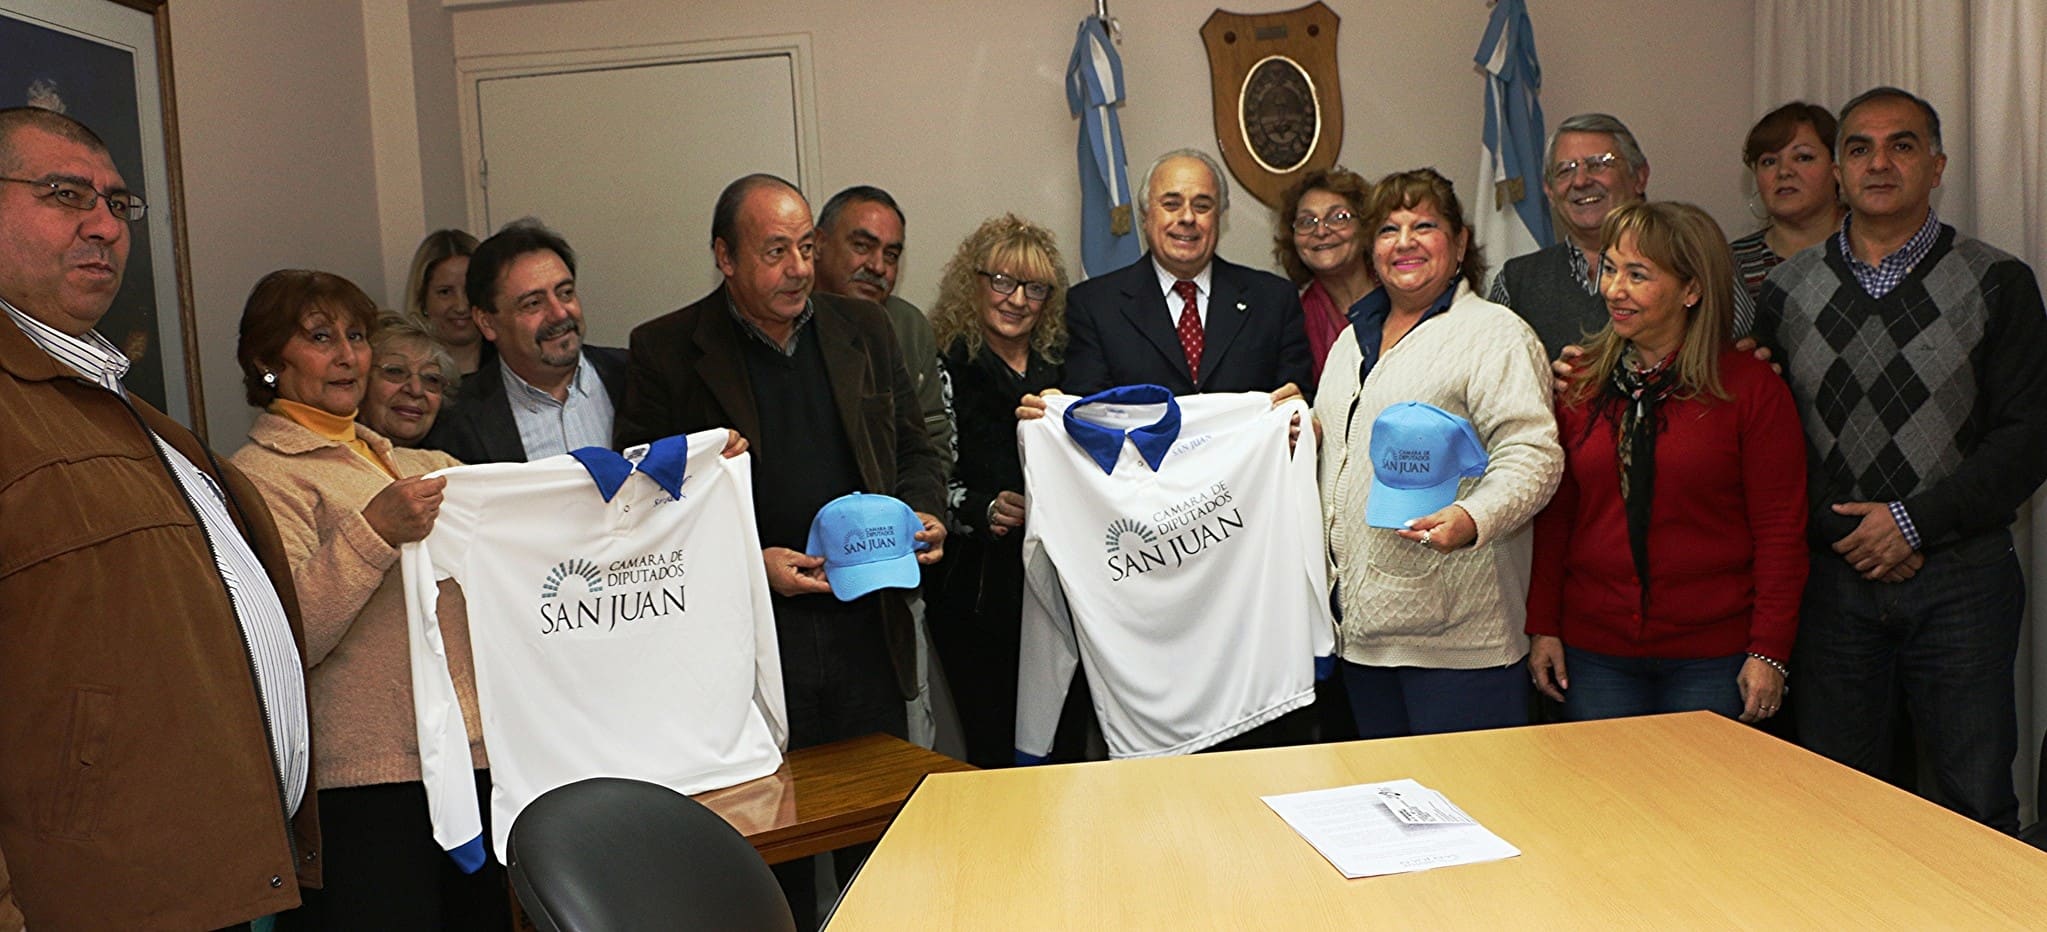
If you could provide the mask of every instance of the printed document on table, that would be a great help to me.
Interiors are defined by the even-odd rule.
[[[1348,878],[1408,872],[1515,857],[1521,852],[1476,822],[1442,795],[1410,779],[1261,797],[1270,808]]]

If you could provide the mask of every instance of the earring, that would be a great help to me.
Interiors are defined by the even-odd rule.
[[[1760,192],[1756,191],[1751,193],[1747,201],[1748,212],[1758,221],[1766,221],[1770,218],[1767,209],[1759,202]]]
[[[278,375],[273,371],[265,371],[261,378],[262,383],[267,387],[274,389],[278,384]]]

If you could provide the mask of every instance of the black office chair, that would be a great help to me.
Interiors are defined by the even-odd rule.
[[[507,845],[508,872],[518,900],[535,926],[543,932],[600,932],[604,930],[794,930],[794,920],[770,868],[739,832],[706,807],[684,795],[653,783],[619,778],[591,778],[551,790],[531,802],[514,821]]]

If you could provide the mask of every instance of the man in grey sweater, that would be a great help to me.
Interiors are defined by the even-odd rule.
[[[1774,269],[1762,288],[1757,332],[1783,362],[1801,413],[1809,450],[1811,570],[1793,657],[1798,731],[1808,748],[1877,777],[1889,777],[1891,698],[1901,693],[1944,803],[1962,814],[2010,834],[2019,827],[2011,769],[2017,747],[2013,677],[2025,588],[2008,525],[2047,475],[2047,321],[2037,280],[2026,263],[1942,224],[1930,203],[1945,166],[1938,114],[1924,100],[1896,88],[1877,87],[1851,100],[1842,108],[1835,169],[1850,212],[1841,232]]]

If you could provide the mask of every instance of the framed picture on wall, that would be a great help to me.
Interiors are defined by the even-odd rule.
[[[107,144],[115,164],[130,190],[140,194],[148,206],[146,217],[131,226],[132,243],[121,289],[97,330],[131,359],[125,386],[206,438],[188,260],[184,253],[185,235],[166,0],[0,0],[0,107],[35,105],[65,113],[93,129]]]

